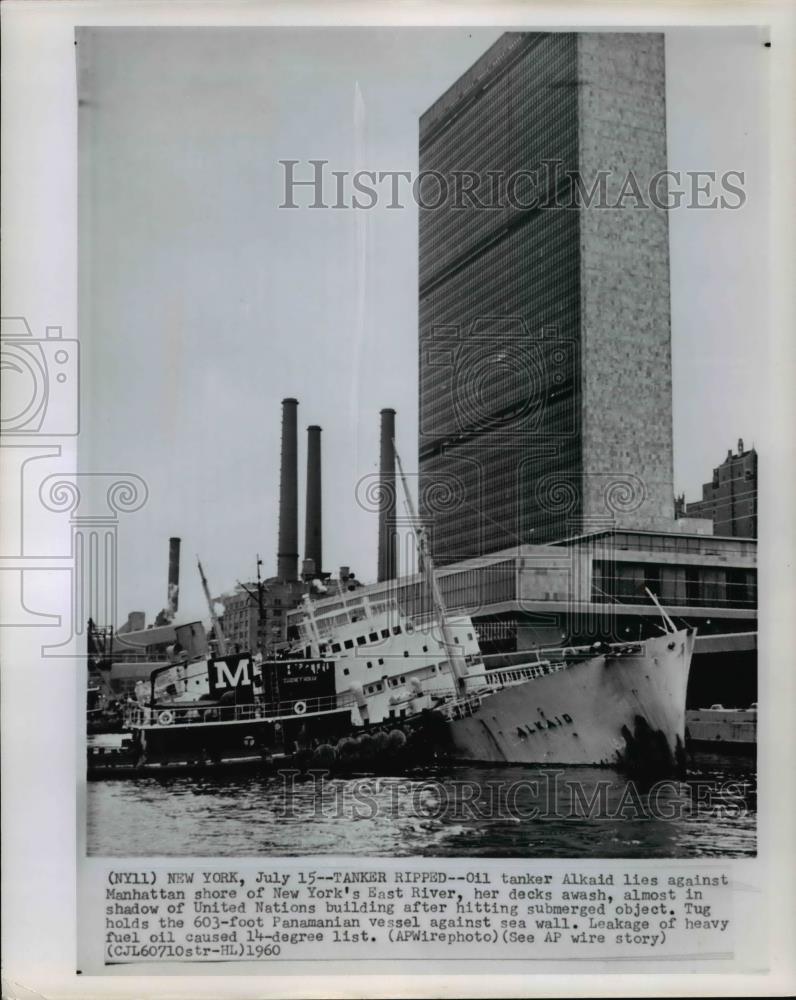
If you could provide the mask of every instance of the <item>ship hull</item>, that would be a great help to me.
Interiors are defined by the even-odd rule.
[[[596,656],[541,677],[488,694],[471,713],[449,721],[446,734],[448,756],[461,761],[518,764],[613,765],[636,771],[673,772],[682,768],[684,757],[686,689],[694,643],[693,629],[650,639],[639,645],[639,655]]]
[[[334,741],[348,735],[352,729],[350,708],[272,718],[223,719],[224,708],[209,707],[200,711],[223,716],[217,721],[209,721],[132,727],[132,737],[122,742],[122,747],[88,746],[88,780],[110,777],[134,777],[149,773],[161,775],[270,765],[278,762],[283,766],[288,762],[299,766],[315,745]]]
[[[196,759],[211,760],[250,756],[255,753],[265,754],[284,753],[288,749],[306,746],[312,741],[327,741],[348,733],[351,728],[351,709],[340,709],[323,713],[234,721],[224,721],[162,726],[144,727],[137,731],[144,759],[148,762],[171,762]]]

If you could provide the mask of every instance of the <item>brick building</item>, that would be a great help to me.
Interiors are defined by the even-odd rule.
[[[232,650],[247,651],[261,651],[267,655],[278,645],[285,642],[287,637],[287,612],[299,604],[306,589],[305,584],[300,581],[287,582],[273,577],[261,583],[254,582],[239,584],[234,591],[213,599],[224,606],[221,622],[225,637]]]
[[[686,504],[684,494],[676,498],[676,517],[684,513],[689,517],[712,519],[714,533],[721,536],[756,538],[758,497],[757,476],[757,453],[754,447],[744,451],[743,439],[739,439],[736,454],[729,450],[723,463],[713,469],[712,481],[704,484],[702,490],[703,496],[700,500]]]

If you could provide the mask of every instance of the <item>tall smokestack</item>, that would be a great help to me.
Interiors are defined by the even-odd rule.
[[[305,542],[305,560],[313,560],[315,573],[318,576],[322,570],[322,492],[321,469],[321,426],[313,425],[307,428],[307,464]]]
[[[293,581],[298,579],[298,507],[297,482],[297,412],[298,400],[286,397],[282,402],[281,474],[280,489],[278,556],[277,576],[284,581]]]
[[[395,511],[396,495],[394,434],[395,436],[395,409],[386,408],[381,410],[380,464],[379,518],[378,563],[378,582],[394,579],[397,572],[397,539],[393,522]]]
[[[167,611],[170,621],[175,617],[178,609],[179,591],[179,577],[180,549],[181,541],[179,537],[170,537],[169,543],[168,584]]]

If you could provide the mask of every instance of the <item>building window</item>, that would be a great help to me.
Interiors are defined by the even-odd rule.
[[[357,645],[361,646],[366,644],[367,640],[365,636],[358,636],[356,639]]]
[[[349,668],[345,667],[343,670],[343,674],[347,676],[349,675]]]
[[[344,645],[345,649],[352,649],[354,645],[354,644],[353,640],[349,639],[348,639],[344,641]]]
[[[341,647],[340,643],[333,643],[331,647],[332,653],[338,653],[341,651]]]
[[[379,636],[377,632],[373,632],[369,634],[368,639],[371,642],[377,642],[379,638]]]
[[[390,632],[390,628],[386,628],[381,630],[381,637],[387,639],[385,638],[389,638]]]
[[[644,567],[644,577],[645,591],[648,589],[658,596],[661,591],[661,568],[657,565],[650,564]]]
[[[393,635],[399,635],[401,632],[401,627],[399,626],[393,626],[392,631]]]
[[[424,652],[428,652],[428,647],[425,645],[423,645],[422,650]]]
[[[408,650],[404,650],[403,655],[404,657],[408,658],[409,656],[409,652]]]
[[[381,665],[385,664],[384,663],[384,659],[383,658],[379,658],[378,660],[378,664]]]
[[[372,663],[371,661],[367,661],[367,667],[368,669],[372,668]]]
[[[687,566],[685,569],[685,578],[686,600],[687,604],[692,605],[698,605],[700,597],[699,588],[699,573],[697,567]]]

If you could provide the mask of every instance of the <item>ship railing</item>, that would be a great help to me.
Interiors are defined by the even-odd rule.
[[[227,705],[211,702],[194,702],[185,704],[165,703],[154,706],[134,706],[129,710],[125,721],[128,726],[141,727],[182,725],[215,722],[235,722],[297,718],[354,707],[355,703],[353,695],[347,694],[274,702],[259,700],[245,704]]]
[[[595,645],[586,645],[563,647],[551,650],[541,650],[545,655],[567,660],[588,659],[596,655]],[[611,655],[643,655],[645,647],[643,641],[626,641],[600,644],[602,648],[602,652]]]
[[[566,662],[539,661],[518,667],[499,668],[488,672],[484,677],[486,686],[493,690],[522,683],[555,673],[566,667]]]
[[[480,706],[483,699],[489,692],[483,689],[477,692],[462,698],[453,699],[437,706],[436,711],[442,715],[449,721],[466,718],[472,715]]]
[[[481,704],[484,698],[500,690],[556,673],[566,668],[568,664],[564,662],[552,663],[545,660],[522,667],[501,669],[489,672],[481,677],[471,677],[470,680],[479,682],[477,689],[463,697],[450,699],[437,706],[437,710],[449,720],[465,718],[473,714]]]
[[[479,690],[493,692],[506,687],[512,686],[553,674],[567,667],[568,663],[564,661],[553,662],[547,661],[540,661],[521,666],[501,668],[487,671],[484,675],[469,675],[468,679],[472,682],[479,682]]]

